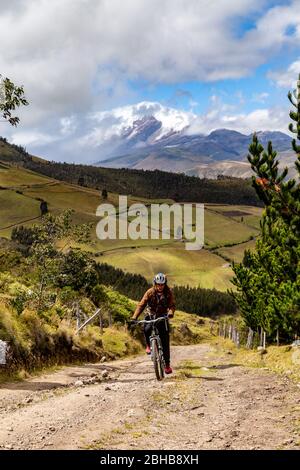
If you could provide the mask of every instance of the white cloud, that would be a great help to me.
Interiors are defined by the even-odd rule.
[[[64,136],[68,136],[76,131],[78,123],[77,124],[77,120],[75,116],[68,116],[60,119],[61,129],[61,134]]]
[[[42,144],[64,138],[69,140],[74,134],[74,146],[82,135],[88,135],[97,140],[105,140],[119,127],[119,120],[102,127],[84,118],[92,111],[116,108],[140,99],[139,91],[132,88],[132,81],[146,81],[154,85],[161,83],[181,83],[188,80],[215,81],[249,76],[255,68],[284,47],[295,45],[300,37],[300,2],[295,0],[286,5],[269,8],[270,0],[64,0],[0,0],[0,42],[1,46],[0,73],[11,78],[18,84],[23,84],[30,107],[18,110],[23,130],[8,130],[11,137],[19,141],[24,138],[23,144],[34,145],[39,135]],[[198,119],[200,127],[218,126],[226,121],[235,123],[234,110],[223,104],[224,118],[220,121],[213,110]],[[246,33],[238,35],[234,33],[234,25],[248,18],[257,16],[256,26]],[[179,126],[186,124],[181,114],[172,112],[168,117],[164,109],[163,119]],[[287,27],[295,26],[294,36],[287,34]],[[249,115],[239,114],[243,122],[249,121]],[[74,115],[77,119],[77,129],[75,121],[67,121]],[[262,122],[262,114],[256,114],[257,118]],[[68,140],[66,146],[72,146]]]
[[[299,59],[295,61],[291,64],[290,65],[287,70],[283,71],[273,71],[268,73],[268,77],[276,82],[276,84],[280,87],[288,88],[289,89],[294,88],[292,89],[296,88],[296,82],[299,76],[300,72],[300,57]]]
[[[266,108],[260,108],[247,113],[239,111],[237,107],[224,103],[219,97],[214,96],[211,102],[211,108],[205,113],[197,116],[190,124],[188,131],[189,135],[200,133],[207,134],[216,129],[225,128],[235,130],[245,134],[250,134],[256,131],[276,130],[289,134],[288,127],[289,120],[288,115],[288,110],[280,107]]]
[[[10,141],[14,144],[25,146],[25,147],[30,145],[32,147],[41,147],[49,144],[52,143],[57,140],[57,138],[51,135],[44,134],[38,131],[28,131],[20,132],[13,134],[12,135]]]
[[[106,141],[114,137],[120,137],[127,129],[132,127],[134,122],[146,116],[154,116],[157,120],[162,122],[162,129],[157,138],[161,137],[171,131],[180,131],[190,124],[191,121],[197,117],[193,112],[185,112],[174,108],[166,107],[157,102],[145,102],[134,104],[116,108],[109,111],[105,111],[92,114],[89,118],[94,125],[93,130],[79,140],[81,144],[96,147],[100,146]]]
[[[252,96],[252,101],[254,102],[265,103],[268,97],[269,97],[269,93],[265,92],[260,92],[262,93],[254,93]]]
[[[210,1],[202,0],[131,0],[127,2],[120,0],[29,0],[13,2],[11,6],[7,5],[0,19],[0,39],[1,47],[0,70],[25,85],[32,106],[40,108],[46,113],[58,113],[79,112],[92,106],[93,101],[92,86],[100,93],[103,108],[117,103],[109,102],[108,97],[114,100],[114,95],[128,92],[126,85],[126,79],[144,78],[153,82],[179,82],[185,80],[216,80],[246,76],[269,56],[293,39],[284,33],[290,24],[300,25],[300,4],[296,0],[289,6],[274,7],[258,19],[256,29],[238,38],[232,33],[232,23],[260,10],[269,0],[227,0]]]

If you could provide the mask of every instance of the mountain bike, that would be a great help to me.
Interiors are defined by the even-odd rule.
[[[157,319],[136,321],[134,320],[130,323],[135,325],[140,324],[145,324],[147,323],[152,325],[152,329],[150,337],[151,358],[153,362],[156,377],[160,382],[164,377],[165,362],[164,358],[162,345],[158,330],[156,326],[158,322],[163,321],[167,321],[168,317],[167,315],[162,317],[158,317]]]

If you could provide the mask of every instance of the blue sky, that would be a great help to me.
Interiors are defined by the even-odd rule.
[[[21,123],[17,129],[1,126],[0,133],[13,142],[24,145],[33,153],[60,160],[82,160],[82,145],[88,158],[115,132],[120,133],[124,126],[130,125],[136,114],[128,108],[142,102],[159,103],[159,114],[162,118],[182,112],[183,120],[192,119],[193,131],[207,133],[218,127],[227,127],[246,133],[256,130],[283,130],[287,129],[289,104],[286,97],[288,90],[294,85],[300,70],[300,4],[299,0],[112,0],[15,0],[9,2],[0,0],[0,74],[11,77],[17,84],[23,84],[31,106],[20,111]]]

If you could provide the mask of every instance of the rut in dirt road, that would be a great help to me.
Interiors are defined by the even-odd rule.
[[[156,381],[150,358],[144,355],[124,360],[65,368],[57,372],[48,374],[18,383],[2,384],[0,388],[0,447],[6,449],[166,449],[298,449],[300,444],[299,426],[300,422],[300,400],[299,389],[287,379],[263,369],[249,369],[233,362],[230,355],[217,353],[209,344],[172,347],[174,373],[160,382]]]

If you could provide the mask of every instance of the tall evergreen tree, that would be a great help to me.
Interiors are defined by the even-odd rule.
[[[256,176],[252,177],[253,185],[259,197],[263,201],[265,206],[261,222],[261,235],[257,241],[255,252],[246,251],[242,263],[233,266],[235,277],[232,282],[237,288],[237,293],[231,292],[238,303],[246,324],[252,328],[262,327],[270,337],[275,337],[278,329],[283,337],[290,339],[294,333],[300,334],[300,178],[300,146],[296,143],[300,138],[300,74],[296,89],[293,93],[289,92],[288,97],[295,110],[290,111],[290,117],[297,125],[290,124],[289,129],[296,134],[297,139],[292,139],[292,147],[296,154],[296,159],[295,163],[298,175],[295,179],[288,179],[288,169],[279,172],[277,154],[270,141],[266,152],[255,134],[249,149],[248,159]]]

